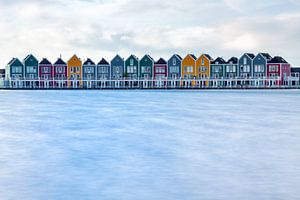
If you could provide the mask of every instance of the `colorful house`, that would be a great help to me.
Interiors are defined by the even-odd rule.
[[[24,68],[25,74],[24,76],[27,81],[25,83],[26,87],[31,87],[29,88],[36,87],[37,87],[39,82],[38,83],[39,75],[38,68],[39,64],[38,60],[31,54],[24,59]]]
[[[58,58],[56,62],[55,62],[53,66],[54,74],[53,74],[55,81],[54,83],[55,87],[62,88],[66,87],[67,85],[67,81],[68,75],[67,77],[68,68],[66,63],[60,58]]]
[[[267,76],[266,70],[268,61],[269,61],[273,58],[267,53],[260,53],[256,55],[256,56],[253,60],[253,75],[251,75],[255,78],[263,78]]]
[[[174,54],[168,61],[168,78],[171,79],[178,79],[180,78],[182,74],[181,70],[182,58],[180,55],[176,54]]]
[[[100,80],[106,80],[110,79],[110,65],[103,57],[100,62],[97,65],[97,79]]]
[[[96,81],[95,83],[96,77],[96,65],[90,58],[86,58],[88,59],[83,63],[82,68],[83,73],[82,74],[83,80],[83,84],[84,88],[94,88],[96,85]]]
[[[122,80],[124,76],[124,59],[120,57],[122,56],[117,55],[112,59],[111,64],[111,76],[112,80]]]
[[[139,70],[138,72],[139,66],[139,60],[135,55],[131,55],[126,59],[125,64],[125,72],[124,76],[129,79],[133,80],[137,79],[139,75]]]
[[[53,76],[54,74],[53,67],[50,61],[45,58],[43,58],[41,62],[39,64],[39,70],[40,84],[39,86],[43,88],[48,88],[53,86]]]
[[[5,74],[6,80],[12,81],[10,86],[13,87],[22,87],[24,86],[24,82],[22,82],[24,75],[24,66],[22,62],[17,58],[13,58],[7,65],[6,68],[6,76]]]
[[[154,81],[154,85],[160,87],[166,85],[166,83],[165,79],[167,78],[168,71],[168,66],[166,60],[165,60],[162,58],[159,59],[159,60],[154,63],[154,79],[157,81]]]
[[[245,54],[241,56],[238,63],[239,65],[239,77],[242,78],[248,78],[252,77],[253,73],[253,60],[255,57],[255,55],[250,53],[245,53]]]
[[[234,78],[238,77],[238,59],[237,57],[233,57],[231,58],[226,62],[225,69],[225,73],[224,77],[227,78]]]
[[[226,61],[221,57],[216,58],[214,61],[211,62],[210,77],[214,79],[223,78],[225,75],[225,67]]]
[[[274,79],[269,82],[269,85],[288,85],[288,77],[291,76],[291,67],[289,63],[286,60],[279,56],[277,56],[268,61],[267,68],[267,78],[272,79]]]
[[[211,67],[210,66],[213,59],[209,54],[202,54],[196,61],[196,66],[195,75],[197,78],[204,79],[208,79],[210,76],[210,71]]]
[[[188,54],[182,61],[181,65],[182,73],[181,77],[185,79],[191,79],[195,78],[195,71],[196,61],[196,57],[192,54]]]
[[[75,55],[73,55],[69,60],[67,63],[68,69],[68,86],[74,88],[82,87],[82,61]]]
[[[147,80],[152,78],[153,76],[154,60],[150,55],[146,54],[140,61],[139,66],[140,76],[138,76],[142,79],[143,79]]]

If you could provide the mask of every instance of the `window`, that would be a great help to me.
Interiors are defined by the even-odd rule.
[[[80,67],[76,67],[77,74],[79,71],[80,73]]]
[[[173,65],[176,65],[176,58],[173,58]]]
[[[130,65],[132,66],[134,62],[133,59],[130,59]]]
[[[205,66],[201,66],[200,71],[201,72],[207,72],[207,68]]]
[[[204,58],[202,58],[202,62],[201,60],[202,65],[204,65]]]
[[[245,56],[243,59],[243,64],[246,65],[247,63],[247,58]]]
[[[184,70],[185,68],[185,73],[192,73],[193,71],[193,67],[191,66],[185,66]]]

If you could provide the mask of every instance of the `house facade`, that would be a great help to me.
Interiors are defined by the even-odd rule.
[[[268,61],[267,68],[267,78],[272,80],[269,81],[269,85],[273,86],[274,85],[287,85],[288,77],[291,76],[291,67],[289,63],[281,57],[279,56],[277,56]]]
[[[213,59],[209,54],[202,54],[196,61],[196,72],[195,74],[197,78],[204,79],[208,79],[210,76],[210,72],[211,68],[210,66]]]
[[[211,62],[210,73],[210,77],[214,79],[224,78],[225,74],[225,66],[226,62],[223,58],[219,57],[217,58],[213,61]]]
[[[96,77],[96,65],[90,58],[86,58],[88,59],[83,63],[82,67],[82,71],[83,83],[84,88],[94,88],[96,85],[96,81],[95,83]]]
[[[231,58],[226,62],[225,67],[225,73],[224,77],[227,78],[234,78],[238,77],[238,59],[237,57],[233,57]]]
[[[181,77],[184,79],[193,79],[195,76],[196,57],[192,54],[188,54],[182,61],[181,67],[182,71],[182,73]]]
[[[154,60],[150,55],[146,54],[140,61],[139,64],[139,68],[140,76],[139,74],[140,79],[148,80],[153,78]]]
[[[182,57],[180,55],[176,54],[174,54],[168,61],[168,78],[171,79],[180,79],[181,77],[182,72],[181,71]]]
[[[124,76],[124,67],[125,63],[123,58],[120,57],[122,56],[117,55],[112,59],[111,64],[111,79],[114,80],[122,80]]]
[[[24,59],[24,69],[25,73],[24,76],[26,80],[25,85],[27,87],[37,87],[39,83],[38,81],[39,77],[39,73],[38,69],[39,63],[37,59],[31,54]]]
[[[110,79],[110,64],[103,58],[102,58],[97,65],[97,79],[100,80],[106,80]]]
[[[125,78],[132,80],[136,80],[139,76],[139,60],[135,55],[131,55],[126,59],[125,64],[125,75],[124,73]]]
[[[68,77],[67,72],[68,74],[68,70],[66,62],[65,62],[60,58],[59,57],[55,63],[54,62],[53,69],[54,73],[53,76],[55,81],[54,82],[54,86],[58,88],[63,88],[67,86],[67,81]]]
[[[24,78],[24,66],[22,62],[17,58],[13,58],[7,65],[6,67],[5,74],[6,72],[5,79],[11,81],[10,83],[10,87],[14,87],[12,88],[19,87],[23,87],[25,83],[22,81]]]
[[[251,75],[255,78],[263,78],[267,76],[267,63],[273,58],[267,53],[258,53],[253,60],[253,75]]]
[[[39,64],[39,75],[40,81],[39,86],[43,88],[48,88],[53,86],[53,78],[54,72],[52,63],[47,59],[45,58],[43,58],[41,62]]]
[[[82,61],[75,55],[74,55],[68,60],[67,64],[68,70],[68,86],[71,87],[75,88],[82,87]]]
[[[255,55],[250,53],[245,53],[245,54],[241,56],[238,63],[239,65],[239,77],[241,78],[245,78],[245,79],[249,78],[253,76],[253,60],[255,57]]]

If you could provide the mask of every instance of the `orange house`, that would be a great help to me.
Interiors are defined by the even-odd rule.
[[[188,79],[187,81],[183,81],[182,85],[189,85],[193,86],[195,84],[194,81],[189,80],[195,78],[195,74],[196,58],[193,54],[188,54],[182,61],[181,68],[182,66],[182,78],[184,79]]]
[[[206,54],[203,54],[197,59],[196,64],[196,77],[199,78],[209,78],[210,76],[210,65],[212,60],[213,60],[210,55]]]
[[[75,55],[74,55],[68,60],[67,64],[68,70],[68,86],[73,88],[82,87],[82,61]]]

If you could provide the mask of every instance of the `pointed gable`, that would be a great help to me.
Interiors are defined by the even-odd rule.
[[[212,60],[211,64],[224,64],[227,62],[221,57],[216,58],[213,62]]]
[[[24,61],[25,65],[38,65],[38,60],[31,54],[27,55],[24,59]]]
[[[61,58],[58,58],[56,62],[55,61],[54,65],[66,65],[66,61],[65,63]]]
[[[203,54],[208,60],[213,61],[214,59],[208,54]]]
[[[122,61],[124,62],[124,60],[118,53],[112,60],[111,62]]]
[[[95,63],[89,58],[87,58],[87,59],[84,63],[83,65],[95,65]]]
[[[253,60],[255,57],[255,55],[251,53],[245,53],[245,55],[246,55]]]
[[[238,58],[237,57],[233,57],[229,59],[226,63],[227,64],[238,64]]]
[[[259,53],[267,60],[271,60],[272,58],[270,54],[266,53]]]
[[[81,66],[82,64],[82,63],[79,57],[78,58],[76,54],[74,54],[68,61],[68,65],[71,66]]]
[[[24,66],[22,62],[17,58],[13,58],[9,63],[8,65],[11,66]]]
[[[148,54],[147,54],[145,55],[144,55],[142,59],[141,60],[141,61],[147,59],[147,58],[154,63],[155,62],[153,58]]]
[[[159,65],[157,64],[161,65],[165,65],[168,63],[162,58],[159,59],[159,60],[154,63],[156,64]]]
[[[98,65],[109,65],[109,63],[103,58],[99,61]]]
[[[288,62],[286,60],[279,56],[275,56],[275,57],[271,59],[268,63],[273,64],[287,64]]]
[[[38,64],[43,65],[52,65],[52,64],[48,59],[44,58],[43,58],[41,62]]]

